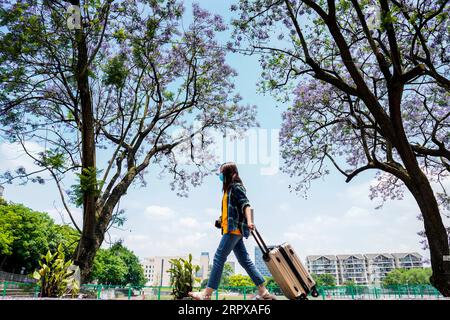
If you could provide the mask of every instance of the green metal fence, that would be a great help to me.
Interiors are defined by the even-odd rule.
[[[386,286],[382,287],[370,286],[345,286],[323,287],[318,287],[319,297],[314,299],[331,300],[384,300],[407,299],[445,299],[436,289],[429,285],[399,285],[397,286]],[[106,300],[120,299],[127,300],[171,300],[174,298],[172,294],[172,287],[168,286],[144,286],[140,287],[130,286],[123,286],[96,284],[85,284],[80,288],[80,293],[83,298]],[[4,281],[0,283],[0,298],[6,299],[21,298],[38,298],[40,289],[39,284]],[[250,300],[256,295],[256,287],[242,287],[222,286],[213,294],[213,299],[218,300]],[[276,295],[278,299],[286,299],[278,286],[268,287],[271,292]]]
[[[395,286],[384,286],[380,287],[370,286],[346,286],[324,287],[320,287],[318,290],[322,299],[349,299],[353,300],[360,299],[365,299],[376,300],[381,299],[385,300],[402,299],[442,299],[444,298],[437,289],[430,285],[397,285]]]

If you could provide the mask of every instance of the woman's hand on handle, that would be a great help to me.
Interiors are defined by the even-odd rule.
[[[253,231],[255,230],[255,226],[253,222],[249,223],[247,225],[250,230]]]

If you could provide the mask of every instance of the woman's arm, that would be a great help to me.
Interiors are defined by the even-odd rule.
[[[254,227],[253,221],[251,215],[251,207],[248,199],[246,195],[245,190],[241,185],[235,185],[233,190],[235,198],[237,202],[238,207],[242,210],[247,221],[247,226],[253,231]]]
[[[247,225],[250,230],[254,230],[255,227],[252,218],[251,209],[250,205],[246,205],[244,209],[244,216],[245,216],[247,221]]]

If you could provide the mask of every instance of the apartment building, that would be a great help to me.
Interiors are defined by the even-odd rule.
[[[351,281],[357,284],[368,284],[367,273],[365,258],[362,254],[350,254],[348,255],[336,255],[338,265],[339,275],[338,281],[340,284],[344,284],[349,281]]]
[[[366,262],[366,266],[368,279],[368,283],[378,284],[381,283],[385,276],[391,271],[395,269],[395,264],[394,255],[387,253],[383,253],[379,254],[365,254]]]
[[[339,284],[339,276],[337,260],[336,256],[332,255],[311,255],[306,258],[307,269],[308,269],[310,273],[317,274],[317,275],[324,274],[330,274],[334,276],[337,281],[338,286]]]
[[[377,284],[381,283],[387,274],[391,271],[397,268],[403,268],[407,269],[416,268],[423,268],[423,258],[419,253],[414,252],[410,253],[383,253],[334,255],[312,255],[306,257],[307,267],[310,273],[319,274],[330,274],[334,276],[338,285],[342,285],[347,281],[352,281],[358,284]]]
[[[419,253],[415,252],[413,253],[394,253],[392,254],[394,258],[396,268],[402,268],[406,269],[417,268],[423,268],[423,258]]]

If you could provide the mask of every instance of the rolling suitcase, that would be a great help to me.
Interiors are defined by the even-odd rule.
[[[280,287],[287,298],[292,299],[306,300],[309,293],[315,298],[319,295],[315,285],[317,285],[298,257],[290,244],[286,243],[277,246],[267,247],[265,243],[256,228],[251,232],[262,252],[264,260],[275,281]]]

